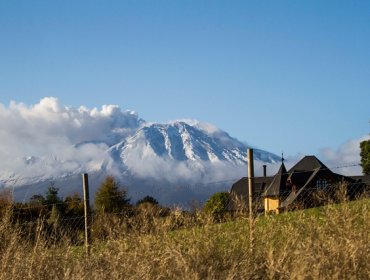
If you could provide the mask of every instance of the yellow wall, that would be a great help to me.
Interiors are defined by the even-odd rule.
[[[264,200],[265,208],[265,213],[273,212],[278,213],[279,213],[280,200],[278,199],[269,198],[265,198]]]

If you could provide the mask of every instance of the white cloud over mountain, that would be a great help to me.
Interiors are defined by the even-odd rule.
[[[84,107],[76,108],[61,106],[57,98],[48,97],[41,100],[37,105],[27,106],[25,104],[12,102],[8,107],[0,104],[0,137],[1,141],[0,150],[0,168],[3,174],[13,175],[20,175],[24,177],[41,177],[46,176],[55,177],[77,171],[92,170],[97,170],[101,167],[102,163],[111,160],[106,152],[110,143],[114,141],[113,137],[126,137],[132,134],[142,122],[133,111],[123,111],[116,105],[105,105],[100,109],[88,109]],[[88,143],[84,145],[76,145],[84,142]]]

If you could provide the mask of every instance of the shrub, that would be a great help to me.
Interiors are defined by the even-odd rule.
[[[214,194],[213,194],[207,201],[204,207],[204,211],[208,214],[212,215],[215,218],[219,219],[223,217],[228,211],[227,209],[230,197],[230,194],[226,192],[218,192]]]

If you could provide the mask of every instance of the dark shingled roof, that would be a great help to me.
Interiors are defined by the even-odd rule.
[[[276,197],[280,196],[282,191],[284,191],[286,187],[286,183],[288,176],[287,170],[286,169],[284,163],[282,163],[277,173],[273,178],[272,182],[271,183],[266,190],[265,195],[265,197]]]
[[[289,170],[289,173],[292,173],[294,171],[313,171],[317,169],[328,169],[321,161],[314,156],[306,156],[303,158],[295,165]]]
[[[230,201],[228,206],[229,210],[236,210],[240,207],[248,207],[249,202],[248,201],[248,193],[249,195],[248,186],[248,177],[243,177],[243,178],[234,183],[230,191],[232,198]],[[272,181],[273,177],[254,177],[254,184],[253,194],[254,205],[259,209],[263,209],[263,193],[265,189]]]
[[[247,197],[248,197],[248,179],[247,177],[243,177],[243,178],[239,180],[232,185],[231,190],[230,192],[235,194],[240,195]],[[273,178],[274,177],[255,177],[254,180],[254,186],[253,195],[261,195],[265,189],[271,182]]]

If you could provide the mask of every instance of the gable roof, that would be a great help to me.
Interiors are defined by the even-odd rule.
[[[277,173],[273,178],[272,182],[271,183],[267,188],[265,193],[265,197],[273,197],[280,196],[282,191],[285,190],[286,186],[286,182],[288,177],[288,173],[284,164],[285,163],[282,163]]]
[[[316,169],[324,169],[329,170],[327,166],[321,162],[318,158],[312,155],[310,156],[306,156],[303,158],[297,163],[289,170],[289,173],[292,173],[294,171],[312,171]]]

